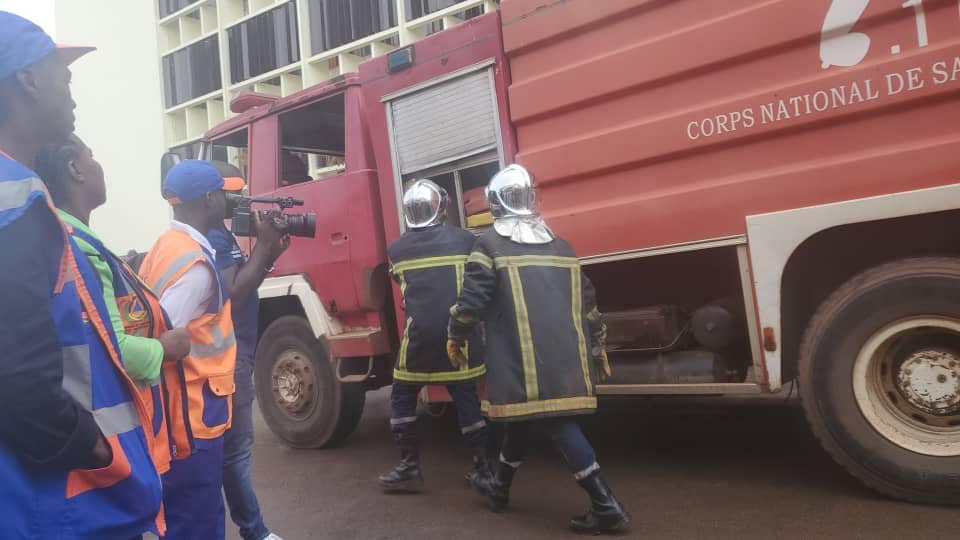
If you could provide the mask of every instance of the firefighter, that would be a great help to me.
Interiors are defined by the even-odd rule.
[[[505,439],[494,475],[474,478],[473,484],[476,490],[487,497],[494,512],[505,510],[513,477],[524,458],[531,429],[536,424],[548,433],[565,460],[579,485],[589,494],[590,508],[585,515],[573,518],[570,526],[579,532],[604,533],[625,530],[629,518],[603,478],[593,450],[574,418],[579,415],[592,414],[598,405],[594,387],[598,372],[610,375],[604,347],[605,329],[597,307],[592,285],[583,273],[572,247],[554,234],[536,212],[532,176],[521,166],[511,165],[494,176],[486,191],[494,221],[493,229],[480,237],[468,259],[462,291],[450,314],[447,351],[453,365],[463,365],[467,360],[463,350],[468,335],[481,323],[485,324],[488,374],[484,407],[493,422],[505,422]]]
[[[444,384],[452,397],[463,437],[474,453],[474,470],[467,474],[468,480],[487,472],[486,459],[487,426],[480,409],[475,382],[485,371],[478,329],[463,334],[466,360],[452,369],[445,355],[447,310],[457,299],[467,258],[476,238],[466,230],[446,225],[447,192],[431,180],[415,180],[403,195],[404,220],[409,230],[388,246],[392,277],[399,283],[406,315],[402,340],[393,375],[390,426],[400,451],[400,463],[392,470],[379,477],[379,483],[388,492],[420,492],[423,486],[415,427],[418,394],[424,384]]]

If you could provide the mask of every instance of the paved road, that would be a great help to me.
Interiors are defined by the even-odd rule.
[[[808,432],[797,408],[777,402],[766,405],[708,407],[687,405],[663,399],[653,402],[603,403],[602,414],[584,424],[611,484],[634,517],[630,538],[675,539],[819,539],[911,539],[958,538],[959,509],[916,506],[884,499],[860,486],[824,455]],[[357,432],[339,449],[298,452],[284,447],[257,417],[257,445],[254,458],[255,481],[268,524],[287,539],[472,539],[493,540],[577,538],[564,529],[568,516],[585,510],[586,500],[546,441],[518,474],[508,514],[489,514],[480,499],[467,489],[461,477],[468,463],[468,454],[460,444],[453,415],[423,419],[420,427],[427,442],[423,451],[428,492],[414,496],[387,496],[378,490],[374,478],[396,460],[387,427],[389,390],[368,394],[367,407]]]

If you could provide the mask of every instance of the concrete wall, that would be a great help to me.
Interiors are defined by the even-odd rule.
[[[159,161],[164,151],[161,90],[156,32],[155,0],[55,0],[57,42],[97,46],[97,51],[74,63],[72,90],[77,106],[77,133],[92,149],[96,158],[104,167],[108,192],[108,202],[92,214],[92,227],[110,248],[121,255],[130,249],[147,250],[169,223],[169,207],[160,197]]]

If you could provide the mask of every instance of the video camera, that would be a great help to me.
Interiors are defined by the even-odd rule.
[[[229,193],[227,193],[227,213],[232,216],[232,233],[238,236],[251,237],[256,236],[256,229],[251,204],[256,203],[276,204],[280,208],[281,212],[271,211],[258,211],[260,220],[273,219],[281,231],[292,236],[314,238],[316,231],[316,213],[292,214],[284,214],[282,211],[297,206],[304,206],[304,201],[290,197],[273,198],[257,197],[250,197]]]

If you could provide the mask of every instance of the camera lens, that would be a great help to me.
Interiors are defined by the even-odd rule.
[[[308,213],[304,214],[285,214],[286,226],[286,232],[292,236],[314,238],[316,231],[316,213]]]

